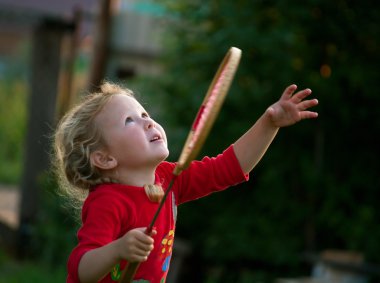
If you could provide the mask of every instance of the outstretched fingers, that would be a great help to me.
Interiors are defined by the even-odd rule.
[[[318,117],[318,113],[317,112],[309,111],[302,111],[301,113],[300,111],[300,116],[301,120],[305,119],[316,118]]]
[[[286,100],[291,98],[293,94],[296,90],[297,89],[297,85],[293,84],[289,86],[288,86],[283,93],[281,97],[282,99],[286,99]]]
[[[307,88],[308,89],[301,90],[295,93],[294,93],[297,89],[297,85],[293,84],[292,84],[285,89],[281,97],[282,99],[289,100],[291,99],[294,103],[298,104],[299,103],[308,96],[312,93],[311,89]]]
[[[292,100],[296,103],[300,103],[302,101],[312,93],[311,89],[308,88],[300,91],[299,91],[292,96]]]
[[[304,111],[319,104],[317,99],[312,99],[310,100],[305,100],[303,101],[298,104],[298,108],[300,111],[300,116],[301,120],[303,119],[316,118],[318,117],[318,113],[313,111]]]
[[[302,111],[315,106],[318,105],[318,100],[316,99],[313,99],[309,100],[304,100],[298,103],[298,108],[301,112]]]

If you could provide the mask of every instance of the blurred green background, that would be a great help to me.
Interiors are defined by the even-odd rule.
[[[270,104],[277,100],[286,86],[294,82],[301,88],[310,88],[320,104],[314,109],[319,112],[318,120],[304,121],[292,127],[281,130],[266,155],[250,176],[250,181],[223,192],[179,207],[177,237],[187,242],[191,250],[181,267],[180,282],[273,282],[278,278],[309,276],[312,266],[308,255],[316,255],[328,248],[361,253],[372,268],[380,265],[380,203],[379,165],[380,147],[379,90],[379,2],[370,0],[356,1],[341,0],[267,1],[241,0],[197,1],[191,0],[173,1],[163,0],[157,5],[150,3],[164,28],[163,49],[158,58],[159,74],[119,78],[112,72],[105,74],[108,79],[124,83],[136,91],[156,120],[166,128],[171,152],[169,160],[176,161],[192,121],[220,61],[231,46],[236,46],[243,51],[241,63],[225,103],[201,154],[215,155],[232,143],[254,123]],[[36,222],[31,233],[33,246],[28,253],[28,257],[21,260],[0,249],[0,282],[64,282],[66,274],[65,267],[67,256],[76,243],[75,234],[79,224],[63,206],[64,201],[56,195],[56,185],[53,178],[48,176],[41,186],[42,193]],[[27,111],[30,44],[27,40],[14,58],[1,58],[0,75],[0,183],[18,186],[22,172]],[[79,77],[87,73],[89,66],[84,58],[78,58],[75,67]],[[369,282],[380,282],[379,271],[376,267],[368,274]]]

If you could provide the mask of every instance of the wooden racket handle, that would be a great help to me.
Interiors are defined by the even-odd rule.
[[[121,278],[120,283],[128,283],[132,282],[133,279],[135,275],[140,264],[140,262],[131,262],[129,263],[128,263],[123,272]]]

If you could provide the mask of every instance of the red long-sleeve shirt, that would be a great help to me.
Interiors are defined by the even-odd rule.
[[[141,263],[134,278],[136,280],[144,280],[151,283],[161,283],[165,282],[171,258],[175,228],[177,205],[205,196],[213,192],[222,190],[241,182],[248,180],[248,176],[243,173],[233,150],[232,145],[222,153],[213,158],[206,157],[199,161],[193,161],[189,167],[180,174],[173,184],[172,191],[169,195],[155,223],[157,233],[154,237],[155,241],[154,248],[145,262]],[[68,263],[68,274],[67,283],[79,283],[78,272],[78,266],[82,256],[88,251],[105,245],[119,238],[133,228],[149,226],[159,204],[150,201],[147,196],[143,187],[137,187],[120,184],[101,184],[92,190],[84,203],[82,211],[82,225],[78,232],[78,244],[71,253]],[[155,182],[161,184],[163,188],[167,188],[171,179],[175,163],[163,162],[157,167],[155,175]],[[105,283],[118,281],[121,271],[126,265],[126,261],[121,261],[119,270],[116,266],[101,282]]]

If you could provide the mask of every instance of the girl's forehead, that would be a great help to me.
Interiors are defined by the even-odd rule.
[[[106,116],[110,115],[114,116],[116,114],[125,114],[126,112],[133,111],[145,111],[144,107],[133,97],[128,95],[122,94],[118,94],[116,95],[115,95],[108,101],[99,114],[102,116]]]
[[[115,95],[109,100],[107,104],[113,107],[110,108],[127,108],[132,109],[139,108],[143,108],[143,106],[133,97],[128,95],[122,94],[119,94]]]

